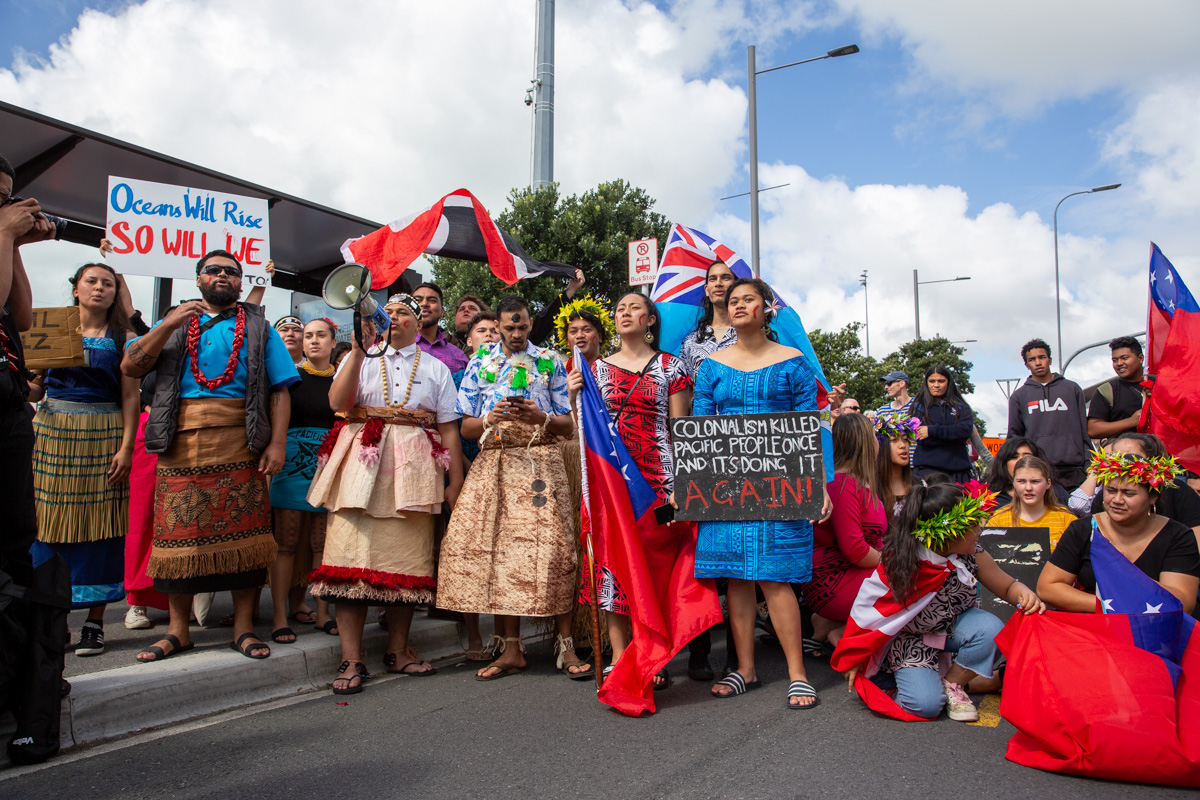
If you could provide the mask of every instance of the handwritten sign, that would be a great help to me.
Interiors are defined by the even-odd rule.
[[[761,414],[685,417],[672,419],[672,441],[675,469],[675,497],[679,507],[675,518],[683,520],[780,520],[819,519],[823,503],[825,479],[818,412],[788,412]]]
[[[983,528],[979,543],[1006,573],[1032,589],[1036,587],[1043,566],[1049,560],[1050,548],[1049,528],[1029,527],[1010,527],[1006,528]],[[1005,600],[994,596],[980,583],[980,606],[1006,621],[1017,609]]]
[[[63,307],[33,308],[34,324],[31,329],[21,334],[26,366],[29,370],[85,366],[85,357],[80,329],[80,316],[78,306]]]
[[[271,284],[264,268],[269,258],[268,204],[266,200],[206,190],[110,176],[108,188],[106,236],[114,246],[107,262],[124,273],[195,281],[195,263],[210,250],[223,249],[235,255],[243,267],[243,290]]]

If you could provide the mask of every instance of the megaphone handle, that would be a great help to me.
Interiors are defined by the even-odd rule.
[[[360,349],[367,357],[372,358],[382,357],[387,352],[386,344],[379,352],[375,353],[368,350],[363,341],[361,328],[362,318],[356,305],[353,312],[353,319],[354,335]]]

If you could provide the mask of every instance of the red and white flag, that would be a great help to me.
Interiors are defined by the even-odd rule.
[[[481,202],[466,189],[459,189],[445,196],[423,211],[397,220],[365,236],[348,240],[342,245],[341,252],[347,263],[360,263],[369,268],[373,276],[373,289],[389,287],[417,257],[424,254],[474,261],[486,261],[496,277],[508,285],[524,278],[547,274],[573,278],[575,267],[557,262],[543,262],[531,258],[517,242],[494,222]]]
[[[957,570],[961,579],[974,582],[974,577],[954,558],[943,557],[926,548],[922,548],[910,604],[904,605],[897,601],[887,581],[885,568],[881,563],[862,585],[853,606],[846,630],[831,658],[831,667],[839,672],[858,669],[854,687],[865,704],[874,711],[904,721],[926,721],[925,718],[908,713],[870,679],[878,670],[883,656],[891,642],[933,599],[951,573]]]

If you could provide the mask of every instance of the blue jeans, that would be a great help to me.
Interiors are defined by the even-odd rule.
[[[994,639],[1004,625],[995,615],[978,608],[972,608],[963,612],[955,621],[954,634],[946,639],[945,651],[954,654],[953,662],[985,678],[992,677],[997,648]],[[936,670],[922,667],[899,668],[894,674],[896,690],[895,700],[905,711],[929,719],[937,718],[946,702],[941,676]]]

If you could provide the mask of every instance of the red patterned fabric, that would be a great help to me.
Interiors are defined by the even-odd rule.
[[[432,576],[412,576],[361,568],[342,567],[323,565],[308,574],[308,581],[312,583],[321,582],[329,584],[346,584],[361,581],[373,587],[388,590],[410,589],[417,590],[436,590],[436,578]]]

